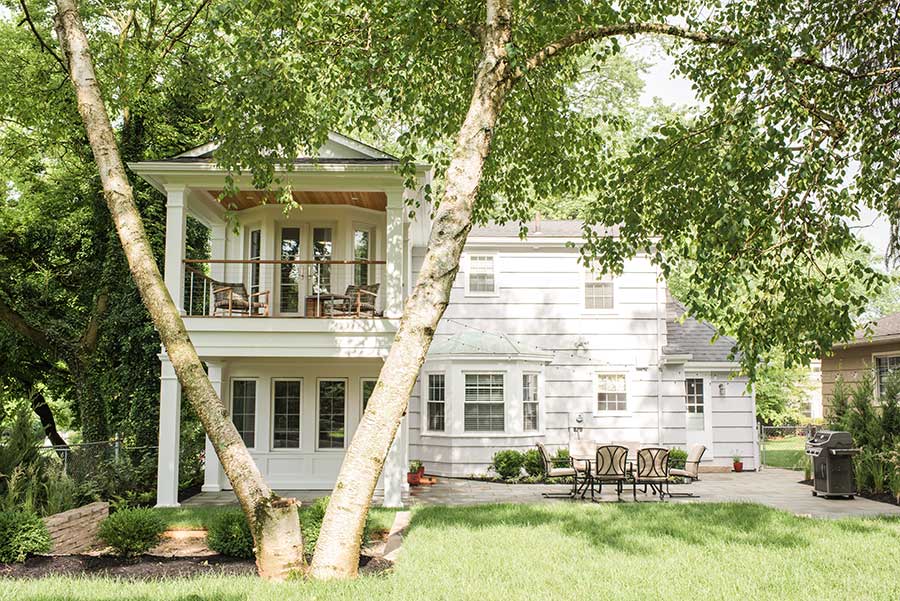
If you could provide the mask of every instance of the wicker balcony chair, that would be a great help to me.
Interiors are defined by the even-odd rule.
[[[699,480],[699,470],[700,462],[706,450],[706,446],[698,444],[692,446],[687,456],[684,469],[671,469],[669,473],[672,476],[680,477],[692,482]],[[673,493],[669,492],[669,497],[697,497],[692,493]]]
[[[636,470],[632,472],[633,496],[637,502],[637,485],[643,485],[646,494],[648,484],[652,489],[654,494],[658,494],[662,501],[668,492],[669,468],[668,464],[669,454],[669,449],[660,447],[645,447],[638,450]]]
[[[536,445],[540,454],[546,476],[552,478],[573,477],[573,486],[571,491],[567,493],[543,493],[542,496],[548,498],[574,498],[577,489],[576,470],[570,466],[562,467],[555,465],[546,447],[543,443],[539,442]]]
[[[246,316],[255,315],[269,316],[269,290],[248,294],[244,283],[213,282],[212,286],[213,302],[213,316],[219,316],[220,312],[222,316],[232,317],[236,314]]]
[[[330,315],[336,316],[373,317],[377,316],[376,302],[380,285],[379,283],[364,285],[349,285],[343,295],[335,295],[330,301]]]
[[[619,445],[602,445],[597,448],[595,463],[593,467],[592,480],[598,494],[602,494],[602,487],[604,483],[615,483],[617,496],[620,501],[625,482],[627,477],[626,462],[629,448]],[[594,500],[594,486],[590,497]]]

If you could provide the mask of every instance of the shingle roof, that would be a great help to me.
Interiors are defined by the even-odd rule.
[[[881,317],[871,322],[871,336],[867,335],[865,328],[861,328],[855,332],[853,342],[876,341],[880,338],[895,336],[900,335],[900,312]]]
[[[726,336],[721,336],[714,342],[710,343],[717,330],[709,324],[688,316],[682,323],[680,318],[686,311],[684,305],[675,299],[667,291],[667,315],[666,319],[667,335],[667,345],[663,350],[664,355],[680,355],[687,354],[691,355],[691,361],[702,362],[727,362],[732,348],[736,345],[736,341]]]
[[[583,220],[551,220],[541,219],[523,224],[527,227],[527,237],[530,239],[544,237],[555,237],[578,238],[582,237]],[[469,234],[469,238],[500,237],[513,237],[518,238],[521,230],[521,224],[517,222],[509,222],[504,224],[491,223],[473,228]],[[602,228],[604,234],[614,236],[618,234],[618,227]]]

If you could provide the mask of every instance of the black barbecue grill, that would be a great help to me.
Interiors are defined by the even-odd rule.
[[[859,453],[859,449],[853,447],[852,437],[849,432],[820,430],[807,440],[805,449],[807,455],[811,457],[813,465],[814,486],[813,495],[820,495],[824,497],[839,496],[845,496],[851,498],[856,495],[853,470],[853,456]]]

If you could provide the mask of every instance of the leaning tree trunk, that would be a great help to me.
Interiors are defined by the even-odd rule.
[[[399,329],[381,371],[390,377],[380,377],[344,459],[322,525],[311,568],[312,577],[320,579],[353,578],[356,574],[362,533],[371,499],[386,456],[395,436],[436,328],[447,306],[463,248],[472,223],[473,207],[494,128],[510,85],[505,45],[510,41],[510,9],[508,0],[489,0],[482,52],[468,112],[459,132],[451,162],[448,168],[446,190],[437,211],[423,264],[414,288],[405,305]]]
[[[79,110],[100,175],[105,199],[115,225],[133,277],[142,299],[155,325],[186,396],[202,422],[254,533],[258,571],[263,578],[282,580],[304,565],[302,538],[295,499],[280,499],[269,489],[212,386],[156,265],[125,171],[95,73],[87,39],[75,0],[56,0],[58,12],[56,19],[57,36],[64,51]]]

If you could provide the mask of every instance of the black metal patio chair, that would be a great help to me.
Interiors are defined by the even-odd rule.
[[[604,483],[615,483],[618,498],[621,502],[621,496],[627,476],[626,467],[626,461],[628,453],[628,448],[620,445],[602,445],[597,448],[595,462],[592,475],[592,481],[596,488],[597,493],[602,494],[602,487]],[[595,498],[593,486],[591,492],[592,502]]]
[[[544,468],[545,475],[549,478],[556,478],[573,477],[573,486],[571,491],[567,493],[542,493],[542,496],[548,498],[573,498],[577,490],[577,485],[576,470],[572,466],[562,467],[554,465],[553,460],[544,444],[540,442],[536,443]]]

